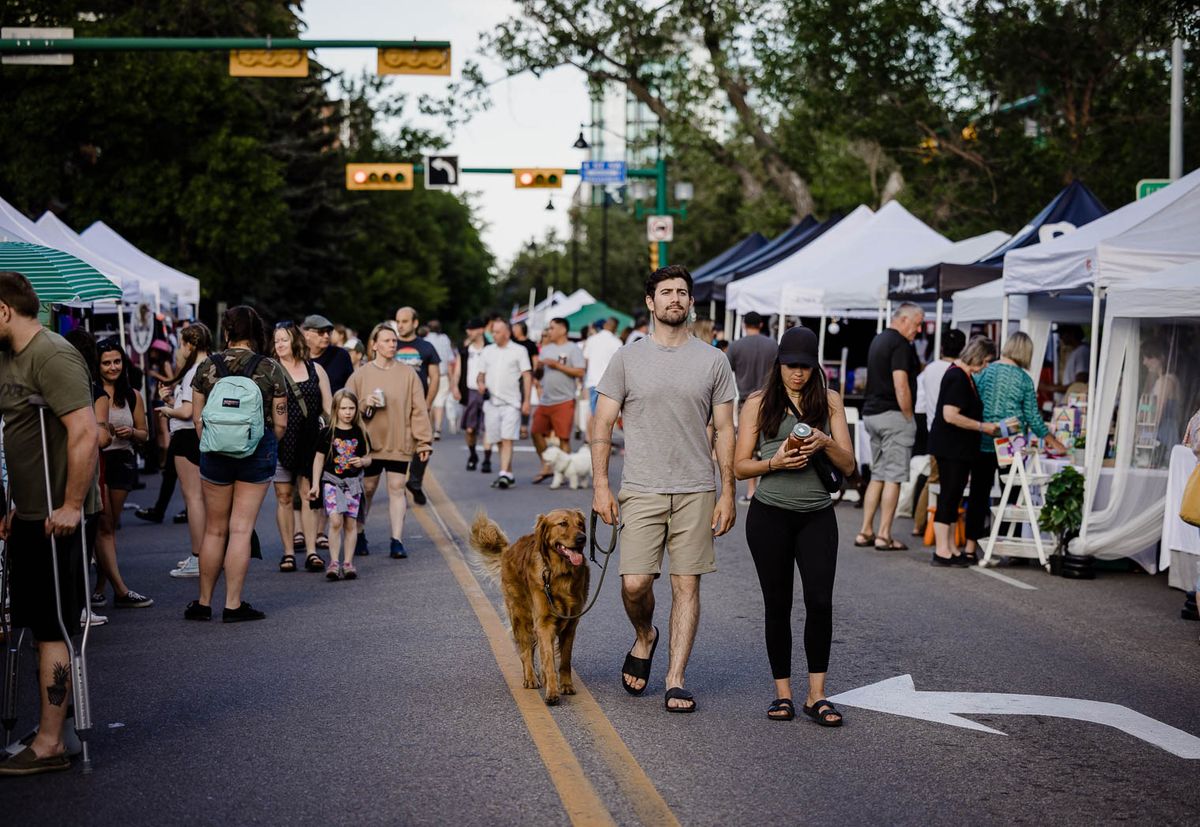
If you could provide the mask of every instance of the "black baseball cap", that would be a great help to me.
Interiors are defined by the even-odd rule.
[[[482,319],[476,317],[468,320],[465,326],[467,330],[480,329],[486,326]]]
[[[778,357],[780,364],[791,366],[797,365],[810,368],[815,368],[819,365],[817,335],[811,330],[803,326],[797,326],[785,331],[779,346]]]

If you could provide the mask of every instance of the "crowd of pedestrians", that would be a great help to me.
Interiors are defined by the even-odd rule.
[[[713,327],[696,325],[689,272],[677,264],[652,273],[645,283],[646,314],[618,336],[616,319],[597,320],[578,345],[565,318],[551,318],[535,343],[526,324],[499,317],[470,319],[457,346],[434,319],[423,327],[416,308],[402,307],[363,338],[319,314],[269,325],[248,305],[225,310],[216,339],[205,325],[195,322],[178,331],[174,358],[153,360],[155,406],[148,410],[120,343],[75,329],[67,340],[41,328],[32,287],[20,275],[0,272],[0,405],[15,514],[4,526],[10,545],[13,621],[33,629],[40,653],[42,689],[63,687],[64,642],[113,591],[113,608],[151,607],[155,601],[128,586],[118,566],[117,541],[126,498],[137,483],[136,450],[156,439],[151,420],[163,426],[164,481],[156,505],[136,511],[140,518],[162,523],[176,484],[182,489],[191,550],[170,575],[197,579],[197,595],[182,611],[188,621],[210,621],[223,574],[222,622],[265,619],[243,594],[250,558],[262,554],[255,526],[268,491],[274,489],[281,572],[321,572],[332,582],[359,578],[355,559],[372,551],[364,528],[380,484],[387,484],[389,557],[402,560],[408,499],[425,505],[424,472],[443,430],[463,432],[469,470],[495,475],[493,489],[515,486],[514,448],[529,438],[541,463],[532,485],[553,476],[549,447],[566,454],[584,432],[594,480],[593,509],[608,525],[621,524],[621,597],[634,634],[619,677],[629,694],[645,693],[661,633],[654,620],[656,582],[669,555],[671,597],[665,707],[671,713],[693,713],[699,704],[684,680],[700,617],[700,578],[717,569],[713,540],[731,530],[737,521],[736,480],[749,481],[745,532],[763,596],[766,657],[774,683],[768,718],[788,721],[797,715],[791,676],[793,573],[799,572],[806,612],[803,637],[808,676],[801,711],[822,726],[840,726],[843,715],[824,695],[833,637],[833,591],[839,545],[833,495],[857,469],[841,393],[828,387],[815,333],[799,325],[773,340],[755,312],[742,319],[746,335],[719,349]],[[932,480],[941,487],[934,516],[934,566],[969,565],[984,534],[997,463],[992,439],[1003,427],[1031,431],[1061,449],[1041,419],[1031,378],[1032,340],[1018,332],[1005,341],[999,360],[992,340],[947,331],[939,359],[921,368],[912,343],[925,324],[920,306],[902,303],[869,348],[864,420],[871,444],[871,475],[855,545],[887,552],[907,548],[893,534],[898,500],[920,432],[927,430]],[[0,762],[0,771],[61,769],[64,709],[43,709],[39,735],[17,761]],[[47,596],[52,583],[44,550],[50,535],[58,539],[62,613]],[[608,471],[618,424],[623,436],[621,483],[615,493]],[[85,597],[80,549],[83,542],[95,554],[95,588]],[[966,494],[966,549],[955,549],[952,532]],[[44,458],[39,441],[44,416],[48,448]],[[51,500],[39,481],[47,468]]]

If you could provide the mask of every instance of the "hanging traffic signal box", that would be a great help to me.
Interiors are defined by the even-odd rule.
[[[565,171],[561,169],[532,168],[532,169],[513,169],[516,189],[528,188],[562,188],[562,183]]]
[[[651,242],[649,245],[649,249],[650,271],[653,272],[659,269],[659,242]]]
[[[346,189],[351,190],[412,190],[414,186],[414,164],[402,163],[353,163],[346,165]]]

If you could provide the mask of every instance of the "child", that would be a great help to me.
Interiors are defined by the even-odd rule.
[[[359,413],[358,399],[353,392],[342,388],[332,398],[333,424],[319,433],[308,498],[314,500],[321,496],[329,521],[329,540],[330,560],[326,568],[326,578],[335,581],[342,577],[348,580],[358,577],[353,561],[357,536],[357,521],[363,496],[362,476],[364,468],[370,465],[370,446]],[[344,563],[339,563],[339,548],[344,547]]]

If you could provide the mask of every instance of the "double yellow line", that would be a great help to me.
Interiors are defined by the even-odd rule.
[[[469,536],[469,526],[432,474],[424,481],[430,504],[412,511],[445,560],[481,624],[500,669],[571,822],[578,827],[616,824],[609,810],[592,785],[565,736],[538,691],[524,689],[521,663],[503,621],[466,563],[459,539]],[[651,825],[679,825],[676,817],[576,673],[573,680],[577,695],[566,700],[588,730],[593,745],[641,823]]]

